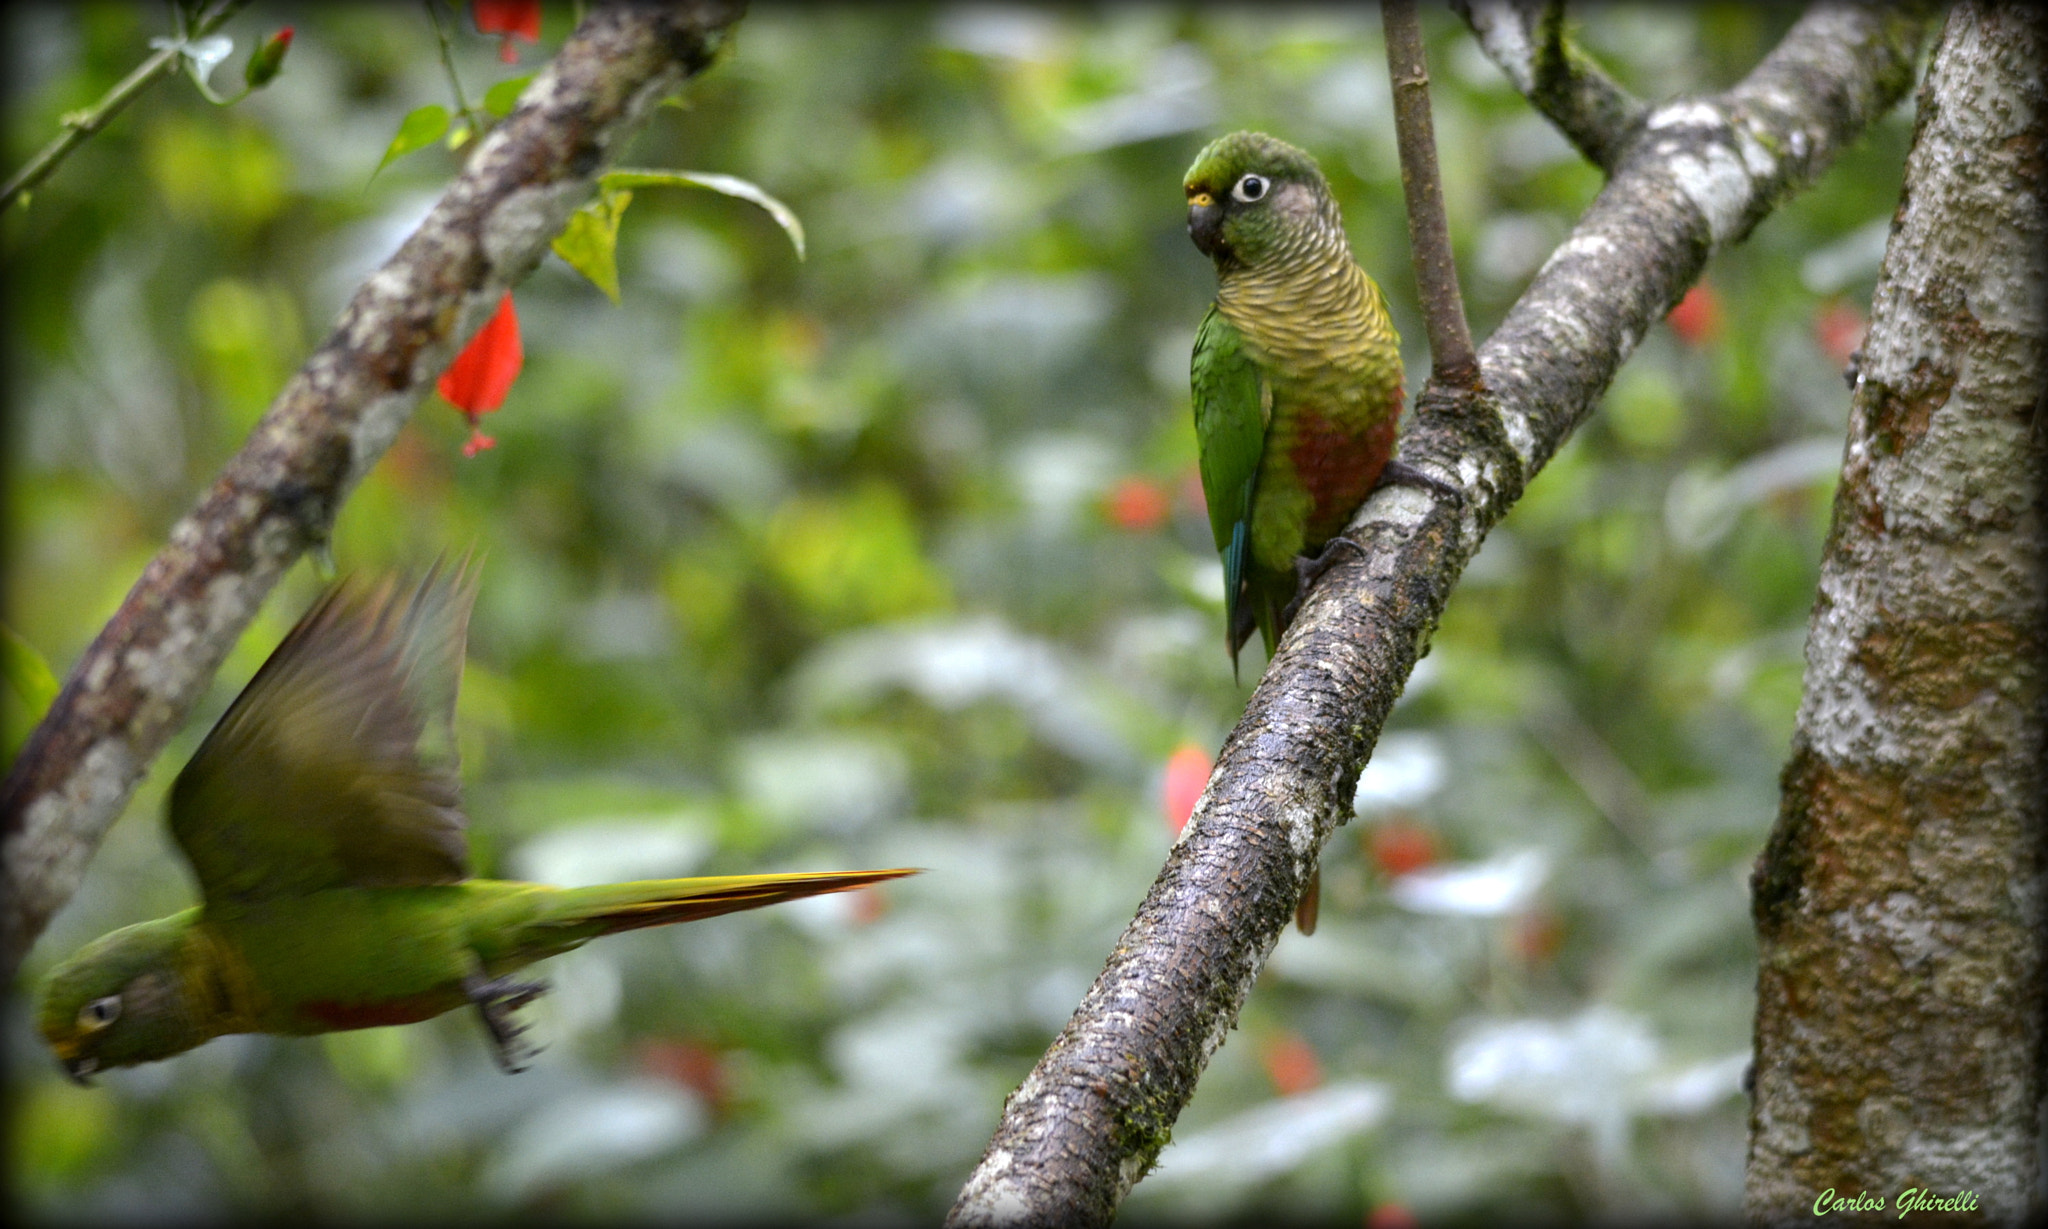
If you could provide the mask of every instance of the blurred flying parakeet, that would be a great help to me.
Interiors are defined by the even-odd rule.
[[[200,881],[202,904],[176,915],[119,929],[87,946],[51,973],[40,996],[39,1027],[71,1076],[165,1058],[227,1033],[307,1034],[420,1021],[468,1003],[477,1006],[502,1067],[515,1072],[530,1053],[512,1013],[546,989],[508,974],[612,932],[698,919],[912,874],[906,869],[658,880],[571,889],[470,878],[451,723],[476,583],[472,568],[437,568],[409,590],[390,579],[367,593],[345,582],[330,589],[286,636],[175,780],[168,803],[168,825]]]
[[[1193,403],[1203,489],[1225,573],[1226,641],[1233,663],[1255,625],[1270,657],[1301,593],[1320,571],[1319,552],[1337,536],[1382,476],[1439,487],[1435,480],[1391,461],[1404,390],[1398,339],[1379,288],[1352,258],[1337,205],[1314,158],[1286,143],[1261,133],[1237,132],[1203,148],[1184,179],[1190,237],[1218,269],[1218,293],[1198,332],[1192,358]]]

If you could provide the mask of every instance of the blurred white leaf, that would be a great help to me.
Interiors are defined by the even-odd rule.
[[[1801,279],[1807,290],[1817,295],[1833,294],[1864,278],[1876,277],[1890,236],[1892,222],[1889,217],[1882,217],[1807,255],[1801,263]]]
[[[1747,1053],[1663,1071],[1662,1047],[1645,1017],[1599,1004],[1563,1021],[1529,1018],[1469,1024],[1447,1057],[1447,1088],[1460,1101],[1489,1104],[1499,1109],[1587,1128],[1604,1163],[1618,1162],[1627,1143],[1629,1123],[1636,1114],[1693,1114],[1737,1092]]]
[[[1017,5],[972,4],[949,7],[940,13],[933,27],[933,42],[981,56],[1031,62],[1049,60],[1069,36],[1059,13],[1033,6]]]
[[[900,814],[908,805],[908,766],[901,750],[885,740],[832,735],[767,735],[747,740],[735,752],[735,775],[739,793],[766,819],[786,830],[853,830]]]
[[[1751,1053],[1746,1050],[1688,1066],[1649,1081],[1640,1092],[1645,1112],[1685,1115],[1697,1113],[1740,1093],[1743,1074],[1751,1059]]]
[[[1011,477],[1025,506],[1029,509],[1035,527],[1046,533],[1063,532],[1077,520],[1083,509],[1104,492],[1117,475],[1119,463],[1104,440],[1095,435],[1076,433],[1044,434],[1018,442],[1010,459]]]
[[[672,631],[667,600],[657,594],[610,593],[599,595],[577,605],[569,614],[568,634],[572,651],[582,660],[597,661],[631,660],[665,656],[671,651]]]
[[[1696,468],[1683,472],[1672,483],[1666,497],[1665,516],[1667,531],[1675,544],[1688,551],[1700,551],[1712,546],[1734,528],[1740,512],[1778,492],[1806,488],[1838,474],[1844,449],[1840,437],[1818,437],[1788,442],[1749,459],[1717,477]]]
[[[539,969],[538,974],[549,986],[549,992],[526,1010],[532,1012],[535,1036],[544,1044],[561,1044],[579,1035],[609,1026],[616,1019],[623,996],[623,981],[618,966],[603,945],[586,947],[554,959]]]
[[[1176,43],[1159,50],[1146,65],[1138,88],[1122,95],[1069,110],[1059,118],[1064,138],[1058,142],[1058,152],[1068,155],[1093,152],[1207,127],[1215,123],[1214,70],[1201,50],[1188,43]]]
[[[1438,791],[1446,776],[1446,758],[1436,737],[1425,733],[1395,733],[1381,738],[1360,777],[1354,799],[1354,812],[1363,815],[1375,808],[1416,806]]]
[[[996,617],[984,617],[944,622],[925,622],[864,630],[839,637],[821,647],[795,673],[791,687],[801,706],[814,711],[873,701],[895,687],[910,690],[941,709],[957,710],[987,699],[1007,700],[1025,714],[1035,734],[1048,744],[1084,762],[1124,769],[1134,757],[1128,741],[1119,731],[1093,680],[1077,671],[1063,650],[1046,639],[1021,634]]]
[[[1399,877],[1390,886],[1390,895],[1397,904],[1414,912],[1474,916],[1505,916],[1526,908],[1549,875],[1548,857],[1539,849],[1523,849],[1484,862],[1428,867]]]
[[[1214,1184],[1227,1187],[1257,1183],[1296,1168],[1319,1153],[1371,1128],[1385,1116],[1393,1097],[1385,1084],[1355,1079],[1263,1104],[1208,1128],[1176,1137],[1162,1151],[1144,1186],[1170,1187],[1182,1183]]]
[[[555,1184],[588,1180],[631,1163],[677,1148],[705,1132],[708,1116],[696,1095],[675,1085],[651,1080],[641,1080],[572,1094],[533,1111],[513,1131],[487,1170],[484,1184],[504,1197],[517,1200]]]
[[[1423,941],[1412,925],[1401,931],[1342,918],[1326,917],[1313,935],[1285,933],[1270,957],[1268,969],[1277,976],[1324,991],[1364,996],[1416,1010],[1447,1009],[1459,1001],[1463,985],[1455,956]]]
[[[716,844],[704,819],[688,813],[657,819],[589,821],[551,831],[523,843],[509,860],[520,878],[565,887],[589,886],[642,879],[683,877],[695,871]]]

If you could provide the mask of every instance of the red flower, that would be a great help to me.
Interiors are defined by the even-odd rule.
[[[1814,324],[1816,342],[1827,357],[1838,367],[1845,367],[1863,340],[1867,323],[1859,308],[1840,298],[1829,301],[1817,315]]]
[[[539,38],[541,17],[539,0],[471,0],[477,30],[485,35],[496,34],[501,36],[501,60],[508,64],[518,62],[518,54],[512,43],[514,37],[535,43]]]
[[[1383,872],[1392,877],[1397,877],[1431,865],[1439,859],[1434,836],[1428,829],[1398,820],[1391,820],[1372,828],[1366,838],[1369,856]]]
[[[1259,1047],[1260,1060],[1277,1091],[1284,1096],[1291,1096],[1314,1089],[1323,1083],[1323,1072],[1314,1048],[1300,1034],[1290,1031],[1282,1031],[1265,1039]]]
[[[1419,1223],[1413,1213],[1402,1204],[1390,1201],[1376,1205],[1367,1215],[1364,1229],[1416,1229]]]
[[[1199,745],[1188,743],[1177,748],[1166,762],[1162,802],[1165,818],[1176,838],[1185,826],[1207,783],[1212,770],[1212,761]]]
[[[1157,482],[1134,474],[1121,480],[1110,491],[1105,502],[1105,509],[1111,522],[1121,529],[1134,533],[1155,530],[1166,522],[1171,512],[1171,503],[1167,492]]]
[[[1515,954],[1528,965],[1540,965],[1546,963],[1558,953],[1565,936],[1563,920],[1554,913],[1539,907],[1515,918],[1509,932],[1509,943]]]
[[[878,886],[870,885],[850,893],[852,923],[856,925],[868,925],[878,920],[888,912],[889,900]]]
[[[481,416],[498,409],[523,366],[523,351],[518,322],[509,290],[492,317],[476,334],[439,380],[437,387],[441,395],[469,419],[473,433],[463,448],[465,457],[495,446],[495,439],[481,433],[477,426]]]
[[[671,1039],[648,1039],[637,1047],[638,1066],[644,1071],[690,1089],[703,1099],[716,1116],[728,1107],[731,1094],[723,1056],[716,1048],[696,1041]]]
[[[1691,346],[1703,345],[1717,337],[1721,331],[1722,313],[1717,294],[1708,283],[1702,282],[1692,287],[1680,302],[1668,315],[1667,322],[1682,341]]]

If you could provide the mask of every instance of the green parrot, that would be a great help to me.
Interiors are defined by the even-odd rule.
[[[1322,570],[1330,546],[1381,478],[1448,489],[1434,479],[1391,460],[1404,391],[1399,342],[1380,289],[1352,258],[1337,205],[1315,160],[1300,149],[1265,134],[1238,131],[1203,148],[1184,179],[1190,237],[1218,269],[1218,292],[1196,335],[1191,376],[1201,478],[1216,546],[1225,565],[1226,645],[1234,663],[1255,625],[1270,657],[1304,590]]]
[[[1455,495],[1455,489],[1391,459],[1404,394],[1399,342],[1380,289],[1352,257],[1337,204],[1316,161],[1302,150],[1262,133],[1239,132],[1217,139],[1200,151],[1184,180],[1190,238],[1218,270],[1218,292],[1197,333],[1190,372],[1201,477],[1215,543],[1224,565],[1227,647],[1235,670],[1240,650],[1256,626],[1270,658],[1307,588],[1326,566],[1343,528],[1382,478],[1425,485]],[[1319,873],[1312,878],[1296,912],[1301,931],[1313,932],[1319,898]]]
[[[439,565],[409,589],[391,578],[368,592],[345,581],[330,588],[287,635],[180,773],[169,794],[168,827],[196,873],[203,903],[174,915],[116,930],[90,944],[52,971],[41,991],[38,1027],[70,1075],[80,1082],[97,1070],[163,1059],[228,1033],[310,1034],[421,1021],[468,1003],[478,1008],[501,1068],[518,1072],[533,1053],[512,1013],[547,989],[510,973],[613,932],[699,919],[916,873],[905,869],[657,880],[571,889],[470,878],[453,738],[453,710],[476,583],[467,563],[451,571]]]

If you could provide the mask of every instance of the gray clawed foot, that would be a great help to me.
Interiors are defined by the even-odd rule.
[[[1424,488],[1445,496],[1462,505],[1466,497],[1462,489],[1396,459],[1389,459],[1384,465],[1376,485],[1391,483]]]
[[[1310,588],[1336,561],[1335,554],[1340,545],[1364,554],[1365,550],[1358,542],[1340,534],[1329,539],[1315,556],[1298,555],[1293,562],[1297,581],[1294,596],[1281,611],[1279,626],[1283,629],[1290,626]]]
[[[463,988],[470,1001],[475,1005],[492,1043],[493,1055],[501,1069],[508,1073],[517,1073],[527,1069],[541,1048],[522,1040],[529,1028],[515,1018],[514,1013],[546,992],[548,983],[519,981],[509,977],[485,978],[479,974],[464,978]]]

